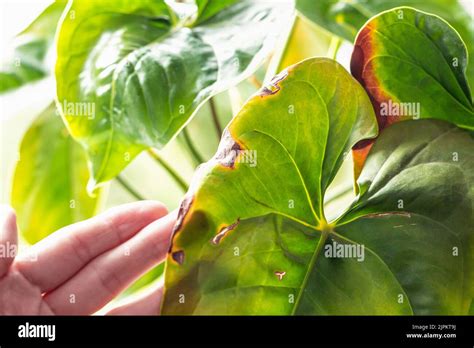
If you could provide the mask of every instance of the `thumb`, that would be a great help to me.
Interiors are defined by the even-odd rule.
[[[1,204],[0,207],[0,277],[6,274],[17,253],[17,234],[16,217],[15,213],[11,207],[7,205]]]

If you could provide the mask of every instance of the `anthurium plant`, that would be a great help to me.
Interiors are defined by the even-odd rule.
[[[53,2],[14,42],[13,59],[0,73],[1,92],[8,92],[46,76],[56,81],[56,99],[39,114],[22,139],[13,180],[11,199],[23,237],[31,244],[65,225],[91,217],[100,210],[114,180],[137,199],[136,187],[146,192],[140,181],[126,182],[121,173],[143,152],[149,153],[182,191],[176,199],[181,201],[165,268],[154,271],[143,284],[164,273],[165,287],[161,314],[248,315],[474,315],[474,108],[471,91],[474,80],[474,31],[471,17],[456,0],[402,1],[339,1],[193,0],[185,1],[74,0]],[[192,179],[163,158],[164,151],[178,144],[180,151],[173,159],[186,158],[191,163]],[[206,142],[218,132],[219,144]],[[343,190],[347,200],[329,193]],[[164,183],[155,182],[166,193]]]

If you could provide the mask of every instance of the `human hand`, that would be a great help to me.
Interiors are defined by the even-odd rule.
[[[172,230],[176,217],[175,213],[167,214],[166,208],[160,203],[152,201],[140,201],[116,207],[91,219],[62,228],[28,249],[26,253],[17,256],[17,231],[15,214],[11,208],[2,206],[0,213],[0,257],[0,315],[85,315],[94,313],[103,307],[141,275],[165,259],[169,246]],[[121,314],[154,315],[158,314],[161,301],[163,285],[158,284],[141,296],[110,310],[106,314]]]

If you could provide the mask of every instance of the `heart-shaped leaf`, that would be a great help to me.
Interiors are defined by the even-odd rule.
[[[101,195],[100,190],[95,197],[91,197],[87,194],[86,187],[88,176],[87,162],[85,153],[81,146],[71,138],[53,103],[38,116],[25,134],[20,147],[19,158],[14,174],[11,198],[12,205],[17,214],[18,225],[23,237],[30,243],[34,244],[51,233],[62,227],[91,217],[96,212]]]
[[[368,99],[337,63],[324,59],[308,59],[277,76],[272,84],[250,99],[230,124],[217,155],[197,172],[192,188],[182,203],[165,271],[165,294],[162,311],[166,314],[467,314],[473,297],[474,241],[473,233],[474,141],[469,133],[443,121],[423,120],[402,122],[386,129],[376,142],[359,179],[359,195],[348,211],[332,222],[326,221],[322,201],[325,189],[339,166],[340,157],[355,141],[376,135],[376,124]]]
[[[271,51],[282,30],[293,14],[291,1],[287,2],[252,1],[248,0],[236,2],[198,1],[198,16],[194,21],[187,17],[176,20],[177,14],[170,10],[165,1],[73,1],[64,18],[59,33],[56,72],[58,98],[70,131],[86,148],[91,162],[92,174],[90,189],[116,176],[139,152],[148,147],[161,148],[178,132],[209,97],[228,88],[253,73]]]
[[[312,21],[333,33],[351,42],[353,41],[359,31],[370,18],[384,11],[388,10],[401,6],[409,6],[433,14],[440,16],[456,29],[468,47],[469,55],[468,78],[472,87],[474,84],[474,27],[472,24],[473,19],[457,0],[431,0],[427,1],[413,0],[322,0],[315,1],[313,0],[296,0],[296,6],[299,12]]]
[[[474,108],[472,104],[470,91],[466,77],[467,59],[466,47],[459,36],[450,25],[438,17],[406,7],[391,10],[374,17],[363,27],[357,36],[351,62],[351,72],[362,84],[371,98],[377,117],[380,129],[404,119],[432,118],[445,120],[468,129],[474,129]],[[359,144],[354,148],[355,171],[357,176],[363,164],[372,143],[371,141]]]
[[[182,204],[166,270],[166,292],[163,313],[263,314],[308,313],[316,312],[329,313],[334,311],[334,301],[347,301],[351,291],[395,295],[402,291],[389,271],[374,254],[368,252],[366,261],[371,272],[363,269],[361,264],[353,260],[341,260],[341,268],[334,270],[334,263],[325,263],[324,267],[315,269],[315,263],[331,229],[324,216],[323,203],[324,193],[338,169],[345,153],[358,141],[376,135],[376,122],[370,102],[360,85],[336,62],[321,58],[313,58],[291,67],[274,78],[272,84],[250,99],[229,125],[216,156],[199,170],[194,181],[194,186]],[[339,291],[333,291],[331,283],[327,283],[323,294],[316,295],[310,290],[317,282],[335,272],[342,285]],[[400,306],[385,302],[379,307],[379,312],[410,313],[409,305]],[[375,311],[368,297],[353,308],[353,313]],[[362,287],[348,282],[353,273],[367,280]]]
[[[66,4],[66,1],[55,1],[42,12],[28,27],[15,37],[12,47],[12,52],[2,52],[3,55],[0,73],[0,93],[6,92],[21,86],[29,82],[37,80],[44,77],[49,74],[52,67],[47,60],[48,53],[53,45],[54,37],[57,24]]]

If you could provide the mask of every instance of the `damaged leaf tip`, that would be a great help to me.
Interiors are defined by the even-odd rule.
[[[275,94],[280,91],[281,87],[280,87],[279,83],[283,80],[288,76],[288,72],[287,70],[283,70],[283,71],[273,77],[270,83],[266,86],[262,87],[258,94],[259,96],[264,97],[266,96]]]

